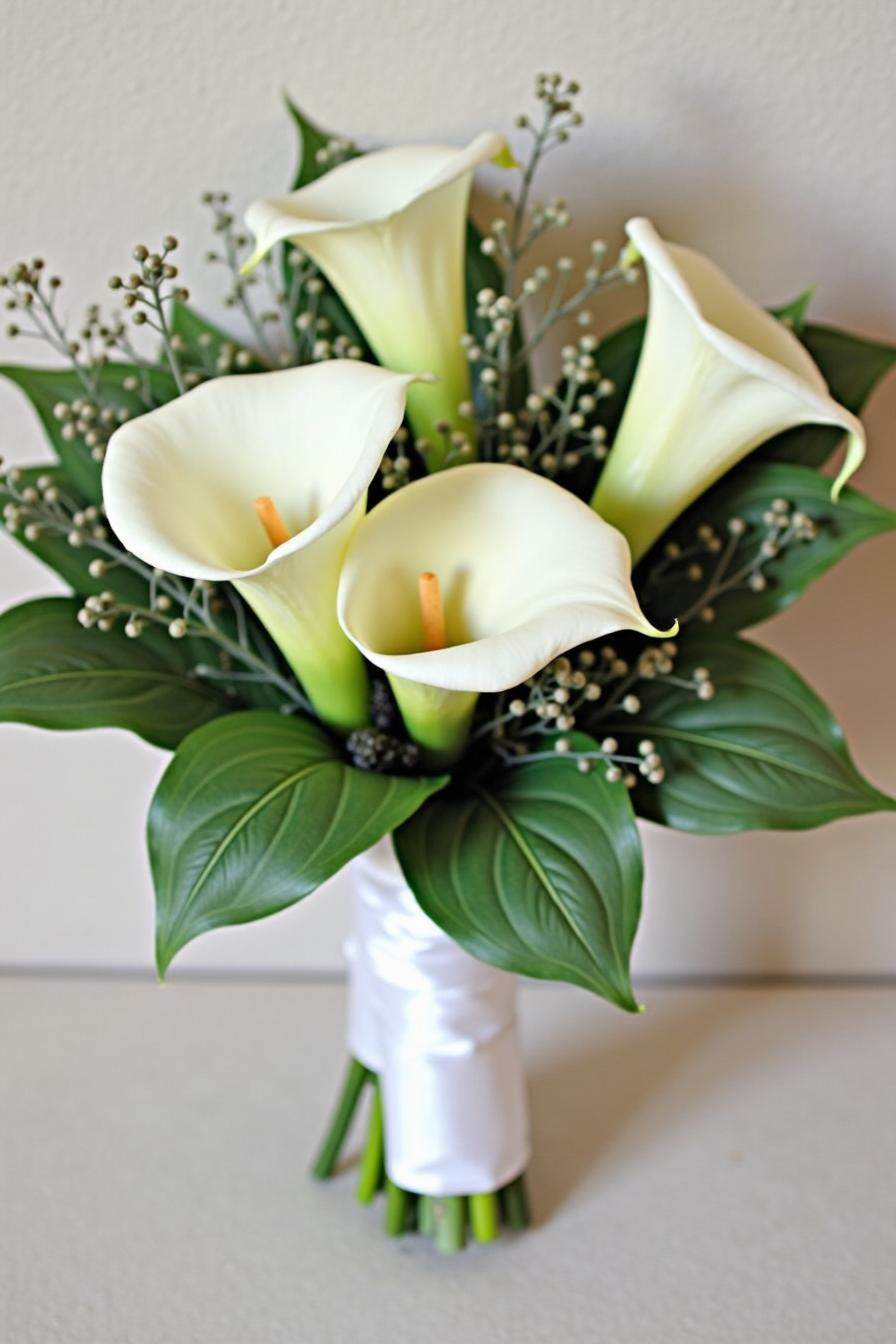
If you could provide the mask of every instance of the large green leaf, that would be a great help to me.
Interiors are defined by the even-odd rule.
[[[199,729],[184,742],[161,780],[150,810],[148,826],[149,849],[157,899],[157,962],[161,975],[181,948],[202,933],[215,928],[258,920],[294,904],[406,819],[447,780],[443,778],[402,778],[362,771],[345,764],[334,741],[322,728],[305,720],[285,718],[270,711],[256,710],[235,714]]]
[[[792,543],[762,567],[767,586],[758,593],[745,584],[720,595],[712,603],[715,612],[714,633],[734,631],[759,623],[790,604],[813,582],[862,541],[896,529],[896,513],[852,489],[844,488],[837,503],[831,499],[831,481],[810,468],[783,463],[749,462],[726,477],[699,500],[664,534],[663,545],[673,542],[684,548],[693,545],[699,525],[708,523],[726,540],[728,520],[739,517],[749,525],[733,553],[727,571],[734,575],[754,559],[766,531],[761,519],[773,500],[780,498],[815,521],[818,531],[813,541]],[[719,557],[708,554],[703,561],[704,577],[695,581],[688,579],[684,563],[674,568],[656,585],[645,584],[639,590],[655,621],[661,625],[685,614],[702,592]],[[656,559],[656,551],[643,567],[647,573]]]
[[[640,814],[679,830],[717,835],[756,829],[803,830],[848,816],[895,808],[896,803],[864,780],[853,765],[839,727],[826,707],[793,670],[771,653],[743,640],[699,634],[683,639],[676,673],[687,678],[700,666],[709,669],[716,696],[704,702],[690,692],[664,683],[663,678],[640,684],[641,711],[635,728],[621,715],[619,721],[603,720],[601,730],[633,743],[632,734],[653,740],[664,764],[667,778],[661,785],[638,783],[635,803]]]
[[[495,780],[431,799],[395,836],[396,849],[407,880],[424,911],[472,955],[501,968],[537,978],[568,981],[591,990],[626,1009],[636,1010],[629,974],[629,958],[639,919],[642,872],[640,841],[628,792],[622,783],[609,783],[602,768],[581,774],[574,761],[558,756],[508,768]],[[575,734],[576,750],[595,750],[595,743],[583,734]]]
[[[78,600],[63,598],[45,598],[18,606],[0,616],[0,720],[21,722],[48,729],[69,730],[105,727],[127,728],[157,746],[172,750],[191,730],[232,708],[222,692],[191,678],[165,661],[158,651],[143,640],[129,640],[118,628],[106,633],[84,629],[77,623]]]
[[[89,399],[78,374],[72,369],[39,368],[5,364],[0,366],[0,374],[16,384],[27,396],[38,416],[54,452],[80,495],[91,503],[99,503],[101,498],[101,466],[92,459],[90,451],[81,439],[67,440],[62,436],[62,422],[56,419],[53,409],[58,402],[70,403],[79,398]],[[147,411],[147,404],[140,392],[124,387],[125,381],[135,377],[148,380],[151,399],[156,404],[172,399],[177,390],[170,372],[162,369],[144,370],[125,362],[110,362],[101,370],[97,405],[126,411],[134,417]]]
[[[799,335],[825,378],[834,399],[856,414],[860,413],[874,388],[896,363],[896,346],[868,340],[839,329],[808,323]],[[820,467],[833,455],[844,436],[838,428],[811,425],[795,428],[777,436],[757,451],[759,458],[794,462],[811,467]]]

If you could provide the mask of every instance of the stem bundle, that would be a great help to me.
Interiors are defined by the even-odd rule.
[[[498,1239],[502,1225],[515,1232],[529,1226],[528,1201],[523,1173],[501,1190],[464,1195],[434,1196],[412,1192],[397,1185],[387,1173],[382,1095],[377,1075],[356,1060],[351,1059],[326,1135],[311,1170],[317,1179],[332,1178],[366,1085],[370,1085],[373,1093],[365,1141],[360,1160],[356,1197],[361,1204],[371,1204],[379,1190],[385,1191],[384,1228],[388,1236],[399,1236],[413,1230],[431,1238],[437,1251],[448,1254],[463,1250],[469,1233],[475,1243],[489,1243]]]

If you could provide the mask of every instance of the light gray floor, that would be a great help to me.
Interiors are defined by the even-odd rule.
[[[697,988],[645,990],[648,1013],[631,1019],[573,990],[528,989],[523,1004],[537,1150],[531,1179],[537,1227],[512,1241],[440,1259],[422,1239],[386,1240],[376,1211],[354,1205],[351,1171],[322,1187],[304,1174],[341,1069],[342,990],[339,986],[44,979],[0,980],[0,1336],[5,1344],[419,1344],[587,1341],[591,1344],[848,1344],[891,1344],[896,1337],[896,1072],[894,1066],[895,989]]]

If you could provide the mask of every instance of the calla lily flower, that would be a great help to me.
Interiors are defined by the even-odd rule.
[[[104,500],[111,526],[127,549],[149,564],[184,577],[232,582],[257,614],[289,661],[322,721],[346,731],[368,722],[368,688],[362,658],[336,622],[337,578],[349,540],[365,511],[367,488],[403,415],[408,376],[351,360],[336,360],[295,370],[218,378],[119,428],[109,442],[103,473]],[[255,510],[255,499],[266,496],[274,501],[289,538],[274,548]]]
[[[471,464],[415,481],[378,505],[361,523],[348,549],[338,591],[338,616],[343,629],[370,661],[387,673],[409,732],[437,764],[451,763],[462,751],[479,692],[503,691],[522,683],[568,649],[624,628],[652,635],[675,633],[656,631],[640,609],[631,584],[629,551],[625,538],[574,495],[541,476],[507,464]],[[425,652],[417,583],[421,573],[436,573],[441,586],[447,647]]]
[[[860,421],[831,398],[823,377],[806,350],[789,329],[742,294],[712,262],[692,250],[663,242],[648,219],[634,219],[625,227],[634,249],[644,258],[649,282],[649,312],[643,348],[624,416],[591,503],[596,510],[627,536],[636,562],[669,525],[690,504],[745,455],[780,432],[805,423],[840,426],[849,436],[844,465],[833,487],[833,498],[863,459],[865,439]]]
[[[257,247],[246,268],[252,267],[279,242],[289,240],[301,247],[332,283],[356,319],[381,364],[400,371],[429,372],[439,380],[432,385],[418,385],[408,390],[408,415],[416,435],[428,441],[427,463],[436,470],[444,457],[444,435],[435,428],[442,421],[464,432],[473,444],[473,426],[459,415],[458,406],[471,398],[469,366],[459,340],[466,329],[464,267],[467,203],[474,168],[490,160],[513,166],[505,139],[494,133],[484,133],[463,149],[430,144],[399,146],[359,156],[340,165],[307,186],[285,196],[255,201],[245,217]]]

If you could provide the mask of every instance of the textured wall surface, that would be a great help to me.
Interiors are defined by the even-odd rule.
[[[181,236],[187,278],[197,302],[219,317],[220,277],[201,266],[206,234],[197,196],[204,187],[230,187],[238,203],[280,188],[292,167],[291,135],[277,99],[283,85],[321,121],[370,142],[416,138],[464,138],[488,125],[504,129],[527,100],[532,72],[558,68],[582,81],[587,125],[566,152],[550,160],[543,190],[566,194],[577,221],[562,247],[580,257],[595,232],[617,243],[625,217],[646,212],[668,236],[709,251],[756,299],[774,303],[816,283],[815,316],[884,338],[896,338],[896,189],[892,153],[896,12],[891,0],[759,0],[747,7],[733,0],[563,0],[550,7],[522,0],[332,2],[205,0],[138,5],[134,0],[6,0],[0,18],[5,67],[0,99],[0,264],[38,251],[65,275],[71,310],[103,294],[107,275],[126,267],[130,246],[172,230]],[[755,834],[732,840],[699,840],[648,829],[647,915],[637,957],[642,971],[896,970],[893,821],[873,816],[800,836]],[[143,847],[143,817],[164,757],[115,732],[56,737],[13,725],[0,728],[0,963],[150,965],[151,899]],[[860,765],[877,784],[896,792],[893,716],[895,542],[884,538],[854,555],[758,637],[798,665],[839,714]],[[213,935],[183,955],[183,966],[324,967],[337,965],[345,898],[337,889],[263,925]],[[896,378],[868,408],[871,453],[858,484],[896,506]],[[43,454],[41,438],[28,410],[6,386],[0,388],[0,453],[23,463]],[[0,606],[53,590],[53,579],[0,537]],[[640,298],[629,294],[600,311],[602,326],[616,323]],[[2,358],[38,357],[29,345],[2,341]]]

